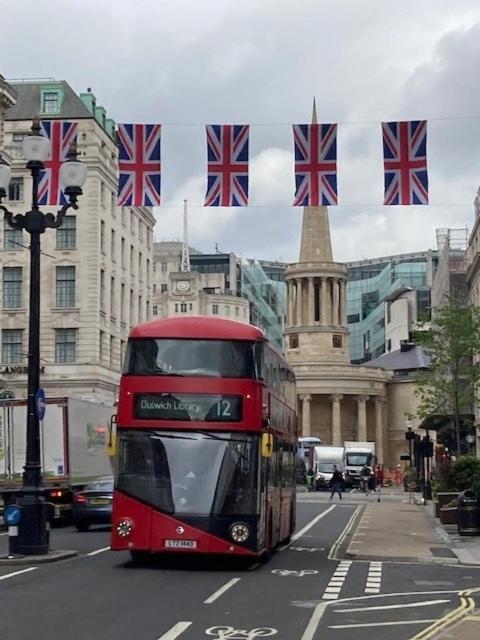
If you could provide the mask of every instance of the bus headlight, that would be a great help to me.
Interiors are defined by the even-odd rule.
[[[128,537],[132,532],[134,528],[133,521],[127,518],[124,518],[117,522],[115,529],[118,536],[124,538]]]
[[[237,543],[242,543],[246,542],[250,535],[250,531],[248,526],[243,523],[234,523],[230,528],[230,534],[233,541]]]

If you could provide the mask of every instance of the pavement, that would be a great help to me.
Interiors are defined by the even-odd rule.
[[[360,560],[379,560],[442,563],[446,564],[457,563],[469,565],[480,565],[480,536],[458,537],[456,527],[443,527],[433,515],[433,503],[422,504],[421,496],[408,497],[397,488],[383,489],[380,501],[374,492],[365,498],[365,504],[354,531],[348,533],[345,542],[345,554],[348,558]]]

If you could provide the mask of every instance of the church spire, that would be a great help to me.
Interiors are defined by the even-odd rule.
[[[302,233],[300,251],[299,262],[332,262],[333,258],[331,244],[328,214],[327,207],[321,206],[319,207],[305,207],[303,215]],[[316,101],[314,96],[313,102],[312,119],[312,124],[318,124],[316,108]]]

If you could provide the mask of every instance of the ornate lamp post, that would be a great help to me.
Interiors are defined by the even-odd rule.
[[[0,210],[4,212],[8,224],[15,229],[25,229],[30,235],[29,333],[28,360],[26,458],[24,467],[22,493],[19,503],[21,510],[21,517],[18,534],[14,547],[15,553],[22,555],[40,555],[48,553],[47,506],[43,494],[40,455],[40,436],[36,402],[40,379],[40,236],[48,228],[59,228],[69,208],[78,209],[77,199],[82,193],[82,187],[86,179],[87,167],[76,159],[76,149],[71,149],[68,155],[68,160],[60,167],[60,179],[65,193],[69,201],[55,214],[41,212],[38,205],[38,191],[39,177],[49,153],[49,141],[41,133],[39,121],[35,119],[32,125],[31,134],[25,138],[23,149],[27,164],[32,176],[32,209],[24,214],[14,214],[1,204],[2,198],[6,197],[11,174],[10,166],[0,157]]]

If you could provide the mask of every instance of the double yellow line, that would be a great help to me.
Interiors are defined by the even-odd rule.
[[[458,596],[460,599],[460,603],[458,607],[438,620],[434,623],[414,636],[411,640],[429,640],[435,637],[439,632],[443,630],[464,618],[475,609],[475,602],[471,596],[472,593],[480,592],[480,588],[474,588],[458,592]]]

